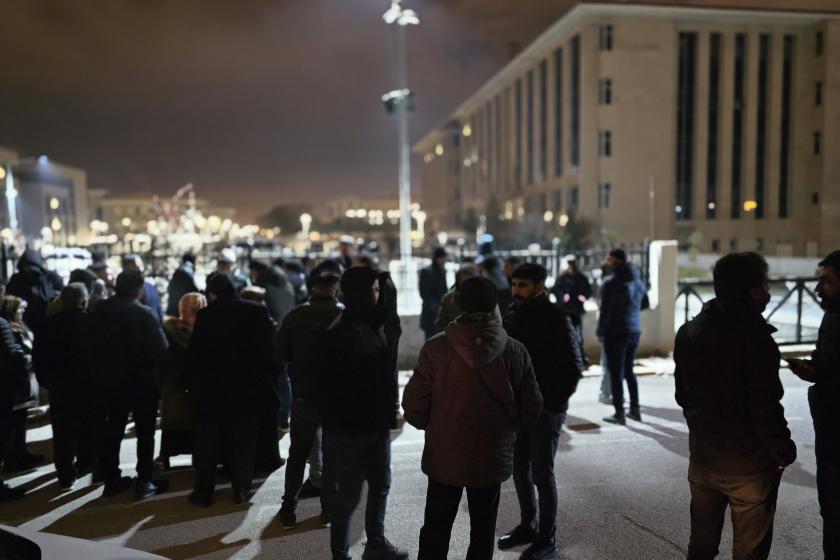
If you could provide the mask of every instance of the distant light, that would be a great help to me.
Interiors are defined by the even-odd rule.
[[[354,209],[350,209],[345,212],[345,216],[348,218],[355,218],[356,216],[356,212]]]
[[[470,167],[472,164],[471,160],[469,158],[465,158],[463,162],[464,167]]]
[[[463,128],[462,129],[462,135],[465,137],[470,137],[472,134],[472,130],[470,124],[464,124]]]
[[[558,222],[561,227],[566,227],[568,224],[570,217],[566,214],[561,214],[558,219]]]
[[[60,231],[62,229],[62,225],[61,222],[58,217],[54,217],[51,222],[51,229],[56,232]]]
[[[435,154],[438,156],[443,156],[444,154],[444,148],[442,144],[438,143],[435,148]]]
[[[744,211],[749,212],[750,212],[758,208],[758,204],[757,201],[753,200],[748,200],[744,202],[743,207]]]
[[[361,218],[363,219],[367,217],[367,210],[365,209],[357,209],[355,213],[357,218]]]
[[[132,223],[132,222],[131,218],[127,217],[126,217],[122,219],[121,224],[125,227],[130,227]]]
[[[680,205],[676,205],[678,206],[675,206],[675,212],[678,213],[682,213],[683,209],[684,208]]]
[[[58,210],[60,206],[60,202],[58,198],[54,197],[53,196],[50,200],[49,204],[51,209],[54,210]]]
[[[709,202],[707,206],[707,207],[709,210],[713,210],[716,208],[716,204],[713,202]]]
[[[552,221],[554,217],[554,213],[551,211],[546,211],[543,216],[544,221],[546,222],[550,222]]]
[[[1,180],[5,179],[6,175],[6,171],[5,170],[3,167],[0,167],[0,180]]]
[[[429,163],[434,160],[435,155],[430,153],[424,155],[424,161],[425,163]]]
[[[49,158],[45,155],[41,155],[37,158],[37,162],[41,165],[47,165],[49,162]]]

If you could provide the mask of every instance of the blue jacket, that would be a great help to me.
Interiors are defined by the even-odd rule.
[[[629,264],[624,264],[617,268],[611,276],[607,278],[602,287],[600,309],[596,334],[600,337],[611,336],[618,336],[641,332],[641,323],[640,312],[646,295],[646,289],[636,268]]]

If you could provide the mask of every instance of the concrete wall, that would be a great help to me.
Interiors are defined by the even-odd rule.
[[[770,277],[786,276],[811,277],[816,275],[817,264],[823,257],[776,257],[764,255],[769,267]],[[699,268],[708,271],[708,278],[711,278],[711,272],[716,261],[723,255],[717,254],[699,254],[692,258],[688,253],[679,253],[677,260],[678,267]]]

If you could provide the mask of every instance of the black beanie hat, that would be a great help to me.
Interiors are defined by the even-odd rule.
[[[369,302],[369,296],[371,288],[374,282],[378,277],[378,273],[369,267],[354,267],[345,271],[341,278],[341,289],[345,302],[349,305],[363,305]]]
[[[465,280],[460,284],[457,297],[459,306],[464,313],[492,313],[497,305],[498,299],[498,293],[494,284],[486,278],[479,276],[475,276]]]

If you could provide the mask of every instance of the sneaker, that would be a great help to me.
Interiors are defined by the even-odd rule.
[[[639,408],[631,408],[631,410],[627,413],[627,417],[638,422],[642,421],[641,413]]]
[[[193,490],[188,497],[188,501],[193,505],[198,507],[202,507],[206,508],[211,506],[213,502],[213,497],[212,493],[197,490]]]
[[[398,548],[383,537],[381,540],[370,540],[366,543],[364,551],[362,556],[362,560],[407,560],[409,556],[408,552]]]
[[[293,530],[296,525],[296,516],[295,512],[281,509],[278,513],[278,518],[281,524],[281,528],[285,531]]]
[[[331,522],[328,514],[324,511],[322,511],[319,516],[319,521],[322,528],[329,528],[331,524]]]
[[[23,498],[25,494],[25,491],[18,487],[13,488],[8,486],[4,483],[0,483],[0,502],[10,501],[18,499]]]
[[[103,495],[107,497],[115,496],[119,494],[130,487],[132,483],[131,477],[126,476],[122,476],[112,480],[106,481],[104,486]]]
[[[503,550],[534,542],[537,536],[535,532],[519,525],[511,531],[498,539],[498,547]]]
[[[303,485],[299,493],[299,499],[315,498],[321,496],[321,489],[313,484],[311,480],[307,480]]]
[[[158,480],[156,481],[143,482],[137,481],[135,484],[135,489],[134,498],[136,502],[166,492],[170,486],[167,480]]]
[[[603,421],[612,424],[622,425],[626,425],[626,420],[624,415],[615,414],[615,415],[608,417],[603,418]]]
[[[521,557],[521,560],[550,560],[558,557],[560,553],[554,542],[539,541],[534,543],[525,550]]]

